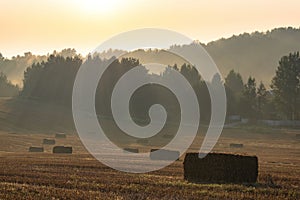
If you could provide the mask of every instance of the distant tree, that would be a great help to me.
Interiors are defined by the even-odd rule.
[[[287,56],[283,56],[279,62],[279,65],[276,71],[276,74],[272,81],[271,89],[272,87],[275,97],[275,102],[279,111],[285,115],[288,119],[293,120],[300,119],[300,63],[299,52],[291,53]]]
[[[257,89],[257,109],[258,113],[257,113],[259,116],[259,118],[263,118],[264,113],[266,112],[265,107],[267,103],[267,97],[268,93],[263,83],[261,81],[260,84],[258,88]]]
[[[238,107],[239,107],[237,98],[236,97],[232,90],[225,84],[225,88],[227,101],[227,115],[239,115],[239,111]]]
[[[25,97],[41,99],[41,100],[64,104],[71,105],[71,100],[72,90],[76,74],[82,62],[82,60],[78,57],[69,57],[65,58],[61,56],[50,55],[46,62],[37,63],[26,69],[24,73],[23,89],[21,95]]]
[[[212,82],[213,85],[219,85],[217,86],[222,85],[223,85],[223,82],[221,78],[220,74],[217,73],[215,74],[214,75],[211,82]]]
[[[33,56],[31,52],[25,52],[24,55],[25,58],[32,57]]]
[[[74,57],[80,57],[77,53],[75,49],[67,48],[68,49],[64,49],[60,52],[56,52],[56,51],[52,53],[56,53],[53,55],[58,55],[64,57],[64,58],[71,57],[69,58]]]
[[[240,109],[239,108],[240,100],[242,92],[243,92],[244,86],[242,78],[240,74],[235,72],[234,70],[231,70],[225,79],[225,87],[227,99],[227,114],[230,115],[234,115],[239,114]]]
[[[237,94],[242,92],[243,90],[243,82],[242,78],[240,74],[235,72],[234,70],[231,70],[225,79],[225,84],[233,93]]]
[[[208,121],[210,118],[211,108],[211,104],[210,97],[207,85],[211,83],[206,83],[201,77],[196,68],[190,65],[184,64],[180,67],[180,73],[187,79],[194,90],[196,95],[197,96],[200,108],[200,113],[201,117],[204,121]],[[216,82],[218,77],[216,77],[215,76]],[[175,70],[177,67],[177,65],[175,65]]]
[[[19,91],[19,87],[17,85],[13,85],[10,81],[9,82],[5,74],[1,72],[0,73],[0,97],[10,97],[18,95]]]
[[[196,68],[186,64],[183,64],[180,69],[180,73],[187,78],[192,86],[193,87],[197,86],[200,82],[201,78],[197,70],[196,69]],[[174,66],[177,67],[177,65]]]
[[[177,65],[178,64],[174,64],[173,68],[178,71],[179,69]]]
[[[249,119],[254,119],[256,116],[257,107],[256,102],[256,83],[255,78],[252,78],[251,75],[248,79],[247,83],[244,86],[243,94],[242,95],[241,104],[242,114],[246,117],[251,118]]]
[[[34,55],[30,52],[26,52],[23,56],[18,55],[11,58],[5,58],[0,56],[0,71],[1,71],[6,75],[9,80],[12,80],[22,86],[22,82],[24,73],[27,67],[31,66],[34,63],[43,62],[41,61],[47,60],[47,56],[38,56]]]

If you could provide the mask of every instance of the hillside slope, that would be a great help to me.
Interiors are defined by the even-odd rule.
[[[291,52],[300,51],[300,29],[286,28],[279,28],[265,33],[257,32],[250,34],[246,33],[226,39],[222,39],[208,43],[205,47],[220,69],[223,74],[227,74],[232,69],[239,72],[245,80],[250,75],[261,81],[261,80],[267,84],[271,83],[271,80],[275,73],[279,61],[281,57],[290,53]]]
[[[28,100],[17,98],[0,98],[0,131],[10,132],[35,133],[47,133],[52,134],[56,132],[74,132],[74,125],[71,110],[61,106],[50,104],[45,103],[41,103],[35,100]]]

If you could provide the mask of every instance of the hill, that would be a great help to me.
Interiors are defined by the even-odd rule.
[[[223,77],[227,76],[230,70],[238,71],[242,76],[244,81],[248,79],[249,75],[256,78],[257,82],[263,81],[268,88],[272,79],[275,75],[276,68],[278,67],[278,63],[281,57],[295,51],[300,51],[300,29],[293,28],[289,27],[290,28],[279,28],[271,30],[272,31],[262,32],[245,33],[238,35],[234,35],[231,37],[226,39],[224,38],[204,44],[200,43],[207,51],[216,63]],[[128,57],[132,56],[138,58],[141,63],[153,62],[153,58],[164,64],[174,65],[176,62],[180,67],[182,60],[172,56],[166,56],[166,51],[157,51],[155,50],[149,51],[138,50],[138,51],[125,55]],[[169,48],[181,51],[192,51],[192,44],[180,46],[176,45]]]
[[[268,85],[275,74],[275,71],[278,65],[278,62],[283,55],[287,55],[291,52],[300,51],[300,29],[290,28],[278,28],[264,33],[260,32],[255,32],[250,34],[246,33],[226,39],[222,39],[208,43],[205,47],[206,49],[215,61],[221,71],[222,74],[227,74],[232,69],[239,72],[245,80],[250,75],[261,81],[261,80]]]
[[[74,127],[71,110],[63,106],[56,105],[48,103],[44,103],[34,100],[18,98],[0,98],[0,131],[15,133],[38,133],[42,132],[44,133],[65,132],[74,132],[75,128]]]
[[[300,28],[290,28],[278,28],[265,32],[244,33],[239,35],[234,35],[229,38],[224,38],[204,44],[202,44],[214,60],[219,68],[224,77],[226,76],[231,69],[233,69],[241,74],[245,81],[250,75],[254,77],[259,81],[263,81],[267,86],[271,83],[271,79],[275,75],[275,71],[278,65],[278,62],[282,56],[289,54],[291,52],[300,51]],[[0,71],[4,72],[13,83],[22,84],[24,70],[33,63],[45,61],[49,55],[37,56],[25,52],[24,56],[17,56],[10,59],[4,58],[0,53]],[[141,63],[144,63],[153,60],[154,57],[163,64],[168,64],[173,65],[178,59],[174,59],[174,57],[167,58],[164,51],[142,51],[140,50],[133,55],[138,56]],[[99,54],[101,58],[117,55],[125,52],[121,50],[110,50]],[[65,49],[60,52],[52,52],[55,54],[66,56],[72,56],[76,55],[76,51],[73,49]],[[189,45],[183,46],[174,46],[170,48],[184,48],[188,51]],[[130,53],[125,56],[130,56],[133,54]]]

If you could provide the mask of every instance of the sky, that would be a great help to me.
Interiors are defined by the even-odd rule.
[[[60,50],[66,48],[74,48],[80,53],[84,55],[92,51],[102,42],[119,33],[141,28],[163,28],[173,30],[181,33],[193,39],[205,43],[224,37],[226,38],[236,34],[247,32],[260,31],[266,31],[278,27],[286,27],[290,26],[300,28],[300,0],[193,0],[25,0],[0,0],[0,51],[4,57],[10,57],[16,55],[23,55],[24,52],[31,52],[35,54],[44,54],[51,53],[55,50]]]

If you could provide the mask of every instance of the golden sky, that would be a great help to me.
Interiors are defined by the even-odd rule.
[[[68,47],[75,48],[79,52],[85,54],[92,51],[95,48],[103,41],[118,33],[140,28],[165,28],[180,32],[192,38],[205,43],[223,37],[229,37],[234,34],[256,31],[265,31],[277,27],[284,27],[291,26],[300,28],[300,0],[1,0],[0,3],[0,52],[6,57],[8,57],[30,51],[34,53],[43,54]]]

